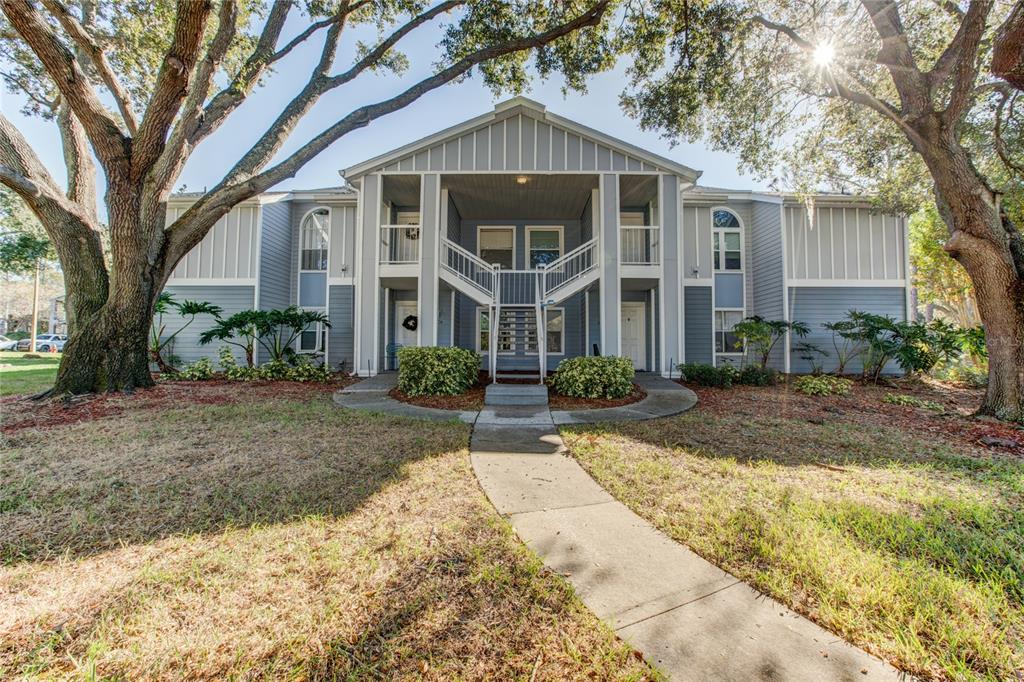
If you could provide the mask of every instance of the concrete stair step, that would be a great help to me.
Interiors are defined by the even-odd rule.
[[[547,386],[539,384],[490,384],[487,388],[485,394],[485,404],[493,406],[540,406],[547,405],[548,399]]]

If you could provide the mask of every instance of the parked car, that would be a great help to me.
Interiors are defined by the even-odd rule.
[[[41,352],[62,351],[67,340],[66,335],[48,334],[44,334],[36,336],[36,343],[35,352]],[[17,342],[16,350],[25,352],[29,351],[31,342],[30,338],[26,338]]]
[[[0,335],[0,351],[12,351],[16,350],[17,340],[10,339],[4,335]]]

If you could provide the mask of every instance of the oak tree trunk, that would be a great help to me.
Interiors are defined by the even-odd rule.
[[[951,234],[946,250],[964,266],[974,286],[977,308],[984,326],[989,357],[988,391],[978,413],[1012,421],[1024,422],[1024,237],[1000,209],[998,196],[984,181],[952,133],[941,126],[925,122],[921,129],[927,141],[918,145],[934,181],[937,204]]]

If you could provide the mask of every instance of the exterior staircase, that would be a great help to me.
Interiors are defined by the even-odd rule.
[[[488,306],[490,311],[489,372],[495,381],[536,377],[542,388],[547,368],[546,348],[538,324],[545,307],[555,305],[587,287],[599,278],[599,241],[594,238],[538,270],[503,270],[480,259],[477,255],[443,237],[440,241],[440,278],[481,305]],[[513,356],[519,364],[527,357],[537,365],[535,369],[516,365],[512,374],[508,366]],[[501,354],[519,352],[516,356]],[[546,388],[545,403],[518,403],[523,404],[546,404]]]

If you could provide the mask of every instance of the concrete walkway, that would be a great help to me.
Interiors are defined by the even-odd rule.
[[[902,680],[900,672],[756,591],[662,534],[602,489],[565,451],[553,421],[538,412],[516,426],[499,422],[516,416],[497,413],[487,422],[476,421],[471,446],[472,465],[483,488],[498,511],[509,519],[521,539],[553,569],[569,579],[586,605],[658,668],[677,680],[802,680],[820,682],[835,680]]]
[[[397,372],[381,373],[353,384],[335,393],[333,399],[336,405],[353,409],[440,421],[459,420],[469,424],[524,425],[536,422],[548,425],[643,420],[674,415],[691,408],[697,400],[693,392],[674,382],[656,375],[638,374],[635,381],[648,393],[642,401],[624,406],[609,408],[549,411],[547,407],[486,407],[480,410],[453,411],[416,406],[396,400],[388,394],[397,384]]]

